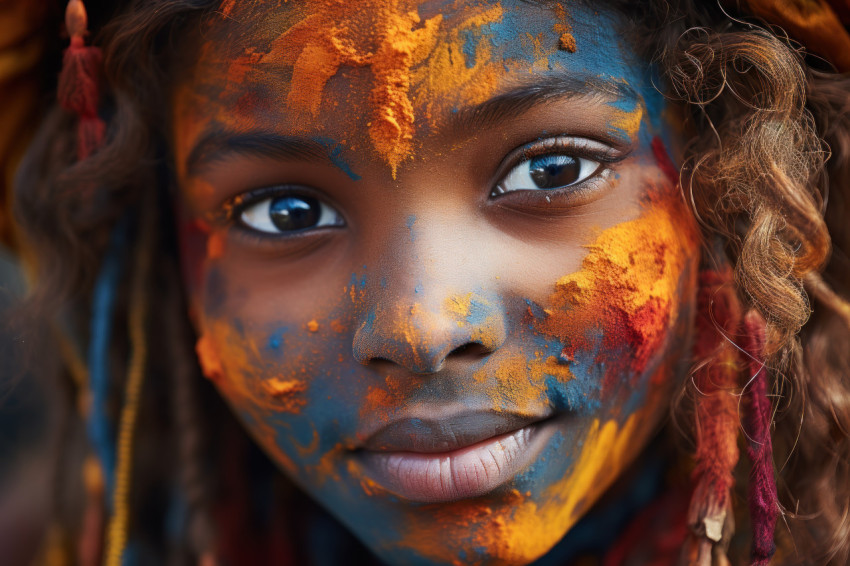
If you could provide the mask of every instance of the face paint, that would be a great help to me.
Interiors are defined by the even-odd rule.
[[[652,70],[620,44],[620,21],[611,13],[555,4],[548,8],[525,2],[314,1],[271,8],[267,2],[226,3],[202,35],[197,66],[175,93],[174,140],[186,226],[204,226],[204,231],[184,230],[184,268],[199,283],[187,285],[199,332],[198,355],[203,368],[261,446],[289,477],[327,508],[388,563],[527,563],[548,552],[644,448],[665,414],[689,344],[698,240],[695,224],[677,189],[665,147],[675,136],[667,125],[663,98],[653,90]]]

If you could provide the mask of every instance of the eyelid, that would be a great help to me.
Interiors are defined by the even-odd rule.
[[[557,150],[565,153],[569,151],[571,155],[585,158],[605,164],[617,163],[628,157],[630,152],[617,149],[608,144],[588,138],[566,135],[559,135],[538,139],[519,147],[508,154],[497,169],[493,185],[513,168],[523,161],[544,154],[553,152]]]
[[[324,193],[306,185],[290,184],[280,184],[257,188],[240,193],[227,199],[220,205],[219,210],[210,221],[221,228],[234,228],[244,236],[249,236],[255,240],[264,240],[279,241],[284,238],[290,240],[308,236],[312,233],[323,231],[327,228],[336,228],[347,225],[347,221],[340,211],[340,207]],[[342,223],[335,225],[318,226],[313,229],[286,233],[279,233],[265,232],[244,224],[241,218],[244,212],[266,200],[278,198],[287,196],[306,197],[317,199],[323,208],[328,208],[335,213]]]
[[[491,182],[488,197],[498,202],[500,206],[511,208],[510,202],[520,204],[525,208],[539,208],[532,204],[545,199],[546,203],[543,207],[551,209],[555,205],[549,201],[557,199],[563,200],[564,189],[552,189],[548,191],[514,191],[492,196],[496,188],[513,170],[524,162],[543,155],[559,153],[594,161],[600,163],[597,171],[581,181],[564,188],[575,194],[592,192],[610,177],[611,168],[605,166],[621,162],[630,155],[631,150],[619,149],[607,143],[585,137],[566,135],[558,135],[539,139],[519,147],[508,154],[502,161]]]
[[[318,199],[335,209],[340,208],[325,195],[306,185],[288,184],[280,184],[267,186],[249,190],[228,198],[219,205],[219,211],[215,216],[218,224],[231,224],[237,221],[243,211],[265,199],[291,195],[307,196]]]

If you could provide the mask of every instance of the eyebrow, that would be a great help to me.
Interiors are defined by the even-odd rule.
[[[604,99],[632,106],[641,101],[641,95],[626,82],[612,79],[592,78],[572,76],[555,76],[505,92],[479,104],[457,110],[450,119],[450,128],[462,130],[485,129],[507,120],[520,117],[531,109],[547,102],[575,98]]]
[[[193,146],[186,160],[186,168],[188,176],[196,176],[203,168],[237,155],[318,162],[334,161],[333,149],[327,142],[296,136],[287,136],[265,131],[231,132],[216,128],[206,131]]]
[[[460,130],[485,129],[510,119],[518,117],[535,107],[550,101],[573,98],[610,99],[619,103],[636,104],[641,97],[628,83],[609,79],[585,78],[571,76],[558,76],[515,88],[476,105],[462,108],[451,114],[449,128]],[[215,128],[204,132],[193,146],[186,160],[187,176],[195,176],[206,167],[235,155],[316,162],[336,162],[338,149],[322,140],[293,136],[288,136],[266,131],[233,132]]]

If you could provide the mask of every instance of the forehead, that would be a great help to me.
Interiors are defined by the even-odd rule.
[[[508,91],[548,84],[552,90],[568,88],[578,91],[591,84],[615,98],[617,93],[641,81],[642,70],[622,38],[617,14],[575,3],[516,1],[316,0],[276,2],[226,0],[200,31],[197,63],[176,91],[177,122],[182,120],[183,140],[202,129],[251,130],[263,125],[284,133],[333,139],[349,147],[368,145],[378,158],[394,170],[415,152],[418,138],[440,129],[447,121]]]

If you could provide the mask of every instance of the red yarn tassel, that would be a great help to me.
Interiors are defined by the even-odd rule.
[[[87,15],[82,0],[69,0],[66,10],[66,27],[72,41],[64,54],[63,65],[58,84],[58,99],[63,108],[78,115],[79,119],[77,134],[77,152],[79,160],[83,160],[93,153],[102,143],[105,133],[105,124],[97,114],[100,97],[100,70],[103,57],[99,48],[84,45],[87,32]]]
[[[705,566],[728,563],[725,552],[734,527],[730,493],[734,483],[733,472],[739,457],[737,442],[739,423],[736,398],[732,393],[738,382],[738,351],[727,338],[737,330],[740,320],[740,307],[732,280],[731,270],[728,266],[719,271],[705,271],[700,274],[700,283],[694,352],[695,358],[704,364],[695,371],[694,378],[698,397],[696,405],[697,427],[696,465],[692,476],[696,484],[688,513],[688,523],[692,533],[683,550],[682,563],[690,565]]]
[[[749,440],[747,450],[752,466],[748,497],[753,531],[752,566],[766,566],[775,552],[774,531],[779,512],[778,500],[772,461],[772,443],[770,434],[771,406],[768,396],[768,373],[764,363],[765,337],[765,320],[755,311],[749,311],[744,318],[744,349],[749,358],[748,363],[751,379],[751,398],[745,420]]]

